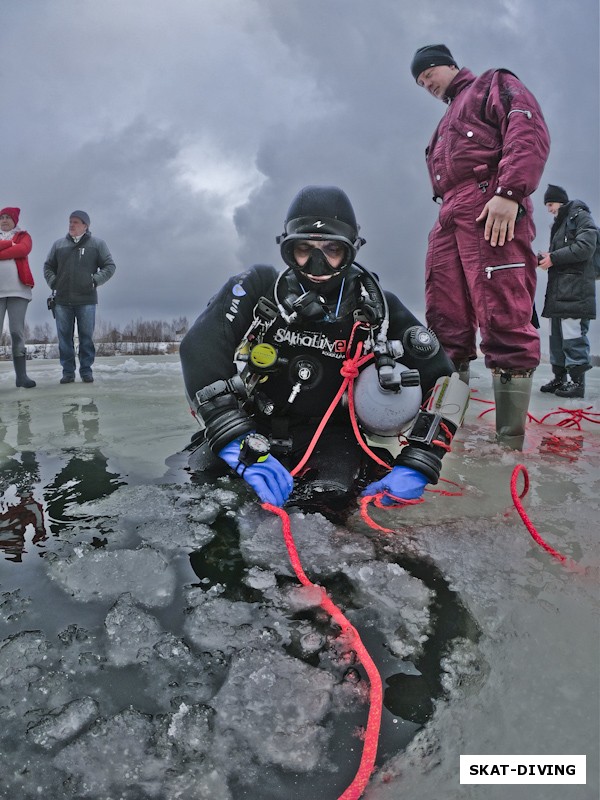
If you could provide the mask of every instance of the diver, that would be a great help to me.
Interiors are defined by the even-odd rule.
[[[419,499],[426,485],[438,483],[442,459],[463,419],[470,394],[431,330],[426,329],[395,295],[382,289],[377,276],[356,262],[357,251],[364,244],[351,202],[342,190],[333,186],[306,186],[295,196],[286,215],[283,233],[277,239],[285,269],[279,273],[273,266],[258,264],[229,279],[211,300],[180,343],[180,356],[187,399],[201,430],[192,438],[189,466],[195,474],[203,471],[215,475],[235,471],[264,502],[281,507],[289,498],[294,502],[341,498],[343,503],[360,494],[382,494],[382,504],[393,504],[394,498]]]

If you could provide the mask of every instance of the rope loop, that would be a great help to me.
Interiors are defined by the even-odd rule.
[[[530,485],[528,472],[526,468],[522,463],[515,466],[511,477],[510,488],[513,502],[522,520],[533,539],[553,557],[565,566],[579,570],[579,566],[573,561],[569,559],[549,545],[539,534],[527,515],[521,502],[529,490]],[[524,482],[524,488],[520,494],[517,493],[517,482],[520,474],[523,474]]]

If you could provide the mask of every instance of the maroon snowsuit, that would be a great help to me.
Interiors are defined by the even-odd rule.
[[[477,77],[467,69],[461,69],[447,89],[450,103],[425,152],[435,200],[442,200],[439,217],[430,234],[426,265],[426,313],[428,325],[435,330],[449,356],[457,363],[476,358],[476,331],[480,329],[481,347],[487,367],[519,370],[537,367],[540,357],[539,334],[531,322],[536,283],[536,257],[531,246],[535,233],[530,196],[538,186],[549,151],[549,134],[540,108],[535,98],[513,74],[505,70],[490,70]],[[484,238],[485,222],[475,223],[486,202],[495,194],[517,201],[521,205],[513,241],[493,248]]]

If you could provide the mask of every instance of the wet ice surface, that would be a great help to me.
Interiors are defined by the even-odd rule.
[[[301,587],[292,572],[278,519],[261,509],[239,483],[225,478],[210,486],[196,483],[183,471],[166,472],[165,459],[186,445],[194,429],[185,405],[177,358],[100,359],[94,385],[59,386],[57,362],[33,362],[36,390],[16,390],[10,364],[0,364],[0,481],[3,489],[0,576],[0,796],[9,798],[166,798],[337,798],[353,777],[361,752],[360,732],[368,710],[368,685],[361,668],[341,645],[315,590]],[[305,573],[327,589],[359,631],[383,676],[385,694],[378,768],[364,796],[370,800],[445,798],[598,798],[598,531],[600,440],[598,425],[583,421],[583,430],[531,424],[524,453],[505,452],[489,441],[494,413],[478,417],[487,405],[473,401],[453,452],[445,459],[443,476],[464,488],[458,497],[427,493],[426,503],[401,510],[371,510],[372,517],[395,534],[376,533],[355,512],[343,528],[318,515],[290,509],[292,528]],[[588,786],[459,786],[460,753],[588,754]],[[566,570],[533,542],[512,504],[509,487],[512,470],[518,462],[526,465],[532,485],[524,503],[534,525],[549,543],[587,569],[583,573]],[[591,371],[585,401],[563,400],[534,391],[532,412],[539,418],[558,407],[599,409],[599,381]],[[472,385],[481,399],[490,399],[489,375],[477,364]],[[548,366],[536,372],[535,387],[547,380]]]

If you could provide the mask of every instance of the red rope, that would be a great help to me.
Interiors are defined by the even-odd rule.
[[[362,355],[363,342],[358,341],[354,355],[345,359],[340,370],[344,379],[317,428],[301,460],[289,473],[293,476],[297,475],[305,466],[317,443],[327,423],[344,394],[348,390],[349,413],[353,430],[358,443],[369,456],[381,466],[390,469],[389,465],[381,459],[368,447],[361,434],[355,414],[353,385],[360,372],[360,368],[373,358],[373,354]],[[350,352],[356,330],[363,323],[357,322],[353,328],[348,342],[347,351]]]
[[[561,437],[555,434],[550,434],[543,438],[540,447],[540,453],[545,454],[549,454],[568,459],[569,461],[573,462],[577,460],[582,449],[584,440],[582,435],[571,437]]]
[[[366,671],[370,684],[370,706],[361,759],[358,769],[352,782],[340,796],[339,800],[357,800],[361,797],[374,769],[381,721],[383,697],[382,682],[381,677],[371,657],[363,644],[358,632],[327,594],[324,588],[311,582],[304,572],[293,538],[289,516],[282,508],[263,502],[262,507],[280,517],[282,524],[283,535],[291,564],[298,579],[302,585],[320,590],[320,605],[341,628],[341,634],[355,652]]]
[[[577,564],[557,551],[544,541],[535,528],[529,519],[520,500],[527,494],[530,485],[528,473],[524,465],[518,464],[514,469],[511,477],[510,488],[512,497],[514,504],[526,527],[534,540],[550,554],[554,558],[562,563],[563,565],[578,568]],[[519,496],[516,488],[518,477],[522,471],[524,478],[524,488]]]
[[[577,408],[573,409],[560,407],[556,410],[549,412],[539,419],[528,412],[527,417],[528,421],[543,424],[549,417],[559,414],[565,415],[565,418],[555,423],[561,427],[574,427],[578,430],[582,430],[581,422],[585,421],[600,425],[600,412],[592,412],[593,406],[588,406],[584,408]],[[480,398],[475,396],[476,390],[471,388],[470,399],[491,406],[479,414],[477,418],[481,418],[491,411],[495,411],[495,405],[494,401]]]
[[[403,507],[406,505],[415,505],[424,502],[424,498],[412,499],[405,499],[395,497],[387,492],[382,492],[378,494],[360,497],[360,511],[361,517],[366,524],[373,529],[388,533],[395,533],[395,530],[386,528],[381,526],[372,519],[368,512],[369,503],[372,501],[377,508],[390,509]],[[396,502],[392,504],[383,505],[382,500],[384,496],[392,497]]]
[[[565,419],[561,420],[556,424],[560,427],[574,427],[578,430],[582,430],[581,425],[581,421],[587,421],[596,424],[600,424],[600,413],[590,411],[594,406],[589,406],[585,408],[573,409],[559,408],[546,414],[539,420],[532,418],[537,422],[541,424],[550,417],[557,414],[563,414],[567,415]]]

